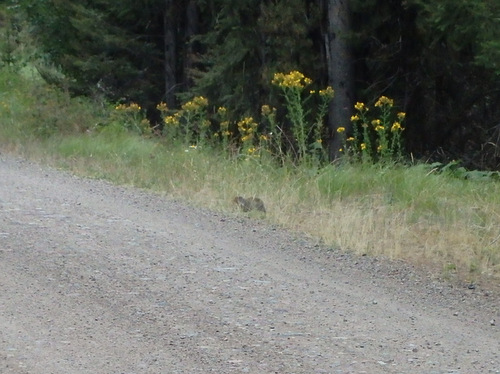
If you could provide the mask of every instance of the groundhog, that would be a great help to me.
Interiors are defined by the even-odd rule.
[[[238,196],[233,199],[233,200],[240,208],[243,212],[247,212],[255,210],[261,212],[266,213],[266,210],[263,201],[259,198],[255,197],[245,198]]]

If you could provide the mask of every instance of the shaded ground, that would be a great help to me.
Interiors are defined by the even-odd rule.
[[[316,247],[307,240],[250,219],[230,217],[189,207],[138,190],[113,186],[104,182],[77,178],[61,172],[0,155],[0,373],[128,373],[500,373],[500,303],[497,292],[448,285],[431,279],[423,273],[404,264],[349,255]]]

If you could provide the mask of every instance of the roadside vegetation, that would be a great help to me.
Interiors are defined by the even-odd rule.
[[[157,109],[162,120],[162,127],[152,127],[138,103],[107,104],[102,100],[72,96],[66,91],[47,85],[34,70],[25,67],[21,69],[0,68],[0,151],[16,154],[68,170],[76,174],[144,188],[201,206],[231,214],[240,214],[232,201],[235,196],[259,196],[265,203],[268,215],[250,214],[295,231],[306,233],[326,245],[363,255],[385,256],[427,266],[442,276],[457,277],[464,281],[476,282],[480,279],[497,282],[500,275],[500,187],[498,173],[466,170],[457,162],[449,164],[428,164],[403,159],[401,135],[404,130],[405,115],[390,98],[381,97],[371,106],[359,102],[352,110],[353,135],[345,136],[338,161],[329,163],[322,147],[325,103],[334,98],[334,90],[328,86],[316,91],[309,89],[309,79],[296,71],[280,73],[274,76],[273,83],[287,110],[287,118],[292,124],[290,132],[284,132],[272,106],[264,105],[259,116],[232,119],[231,108],[212,107],[206,98],[199,96],[185,102],[178,108],[169,108],[163,103],[158,103]]]

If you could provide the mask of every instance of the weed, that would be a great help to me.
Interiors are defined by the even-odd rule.
[[[165,123],[165,132],[176,139],[138,136],[139,132],[119,124],[134,118],[136,112],[123,112],[124,118],[118,121],[116,112],[105,115],[93,101],[72,98],[6,71],[0,71],[0,144],[2,149],[14,149],[28,157],[34,157],[70,169],[76,173],[148,188],[216,210],[234,211],[233,196],[259,196],[265,203],[268,221],[323,239],[324,243],[361,254],[383,255],[438,267],[440,272],[449,271],[446,264],[454,264],[457,274],[464,277],[487,275],[500,276],[500,252],[498,228],[500,224],[500,186],[494,173],[487,176],[461,170],[460,166],[432,165],[403,166],[389,162],[344,163],[315,167],[308,163],[282,162],[278,168],[274,159],[265,155],[283,146],[273,135],[281,130],[271,107],[261,109],[269,131],[261,131],[262,124],[250,117],[232,122],[225,109],[220,108],[211,119],[219,136],[212,143],[213,135],[200,129],[200,122],[210,118],[206,106],[188,107],[175,112],[159,104]],[[398,156],[393,133],[387,131],[387,143],[378,137],[371,123],[366,141],[363,137],[364,128],[358,125],[354,147],[345,141],[353,156],[370,160],[382,158],[382,152],[363,154],[360,145],[373,141],[369,149],[375,150],[379,144],[388,144],[388,157]],[[218,146],[230,147],[237,144],[240,157],[228,157]],[[54,128],[41,136],[37,129],[43,124],[55,121]],[[381,114],[379,120],[393,124],[398,115],[391,112],[389,121]],[[365,115],[365,122],[371,119],[360,104],[357,116]],[[109,124],[101,131],[94,131],[96,123]],[[186,110],[197,111],[204,110],[188,116]],[[41,93],[34,97],[31,92]],[[108,126],[114,122],[117,127]]]
[[[362,161],[371,163],[375,161],[386,162],[400,161],[402,157],[402,139],[401,135],[404,130],[402,123],[407,115],[403,112],[393,113],[394,101],[382,95],[373,106],[378,110],[378,115],[370,116],[370,108],[362,102],[358,102],[355,106],[356,114],[351,117],[351,121],[353,125],[353,136],[345,140],[345,144],[346,154],[353,160],[361,159]]]

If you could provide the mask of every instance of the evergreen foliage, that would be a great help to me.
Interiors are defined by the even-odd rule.
[[[496,104],[500,99],[500,3],[496,0],[349,0],[352,30],[348,35],[328,35],[327,9],[335,0],[185,0],[173,1],[49,0],[8,0],[18,32],[26,20],[29,30],[39,43],[38,68],[46,80],[56,83],[76,94],[100,94],[115,102],[137,102],[149,110],[149,117],[159,102],[166,101],[169,107],[197,96],[208,97],[214,113],[219,106],[226,107],[233,121],[259,113],[263,103],[278,107],[277,119],[286,123],[284,111],[279,105],[279,93],[270,83],[275,73],[297,70],[309,77],[321,88],[329,84],[325,40],[335,38],[348,38],[354,55],[356,93],[352,100],[373,104],[382,94],[394,98],[399,110],[407,113],[404,135],[407,149],[418,157],[432,158],[445,162],[459,157],[470,167],[496,169],[500,167],[500,108]],[[4,63],[12,57],[16,45],[9,42],[2,45]],[[352,63],[344,56],[338,56],[345,63]],[[64,74],[54,74],[54,66]],[[336,135],[330,127],[330,137]]]
[[[215,105],[231,108],[236,116],[258,112],[261,105],[273,102],[273,94],[270,83],[275,72],[283,71],[299,70],[316,80],[324,73],[321,57],[313,47],[314,42],[311,36],[315,31],[319,34],[318,26],[319,12],[313,5],[301,0],[281,1],[263,1],[257,2],[252,0],[236,1],[219,0],[211,3],[212,7],[201,7],[204,16],[213,21],[209,25],[205,25],[206,31],[195,39],[200,42],[204,52],[197,68],[191,72],[195,82],[194,92],[212,98]]]
[[[498,24],[500,15],[498,2],[478,0],[445,0],[437,2],[429,0],[389,1],[369,1],[353,0],[354,28],[352,38],[355,51],[358,95],[372,100],[382,94],[387,94],[403,105],[401,109],[408,113],[406,139],[408,149],[417,156],[448,161],[459,158],[473,168],[496,168],[500,166],[498,134],[498,121],[500,110],[494,103],[500,100],[499,79],[495,47],[500,39]]]

